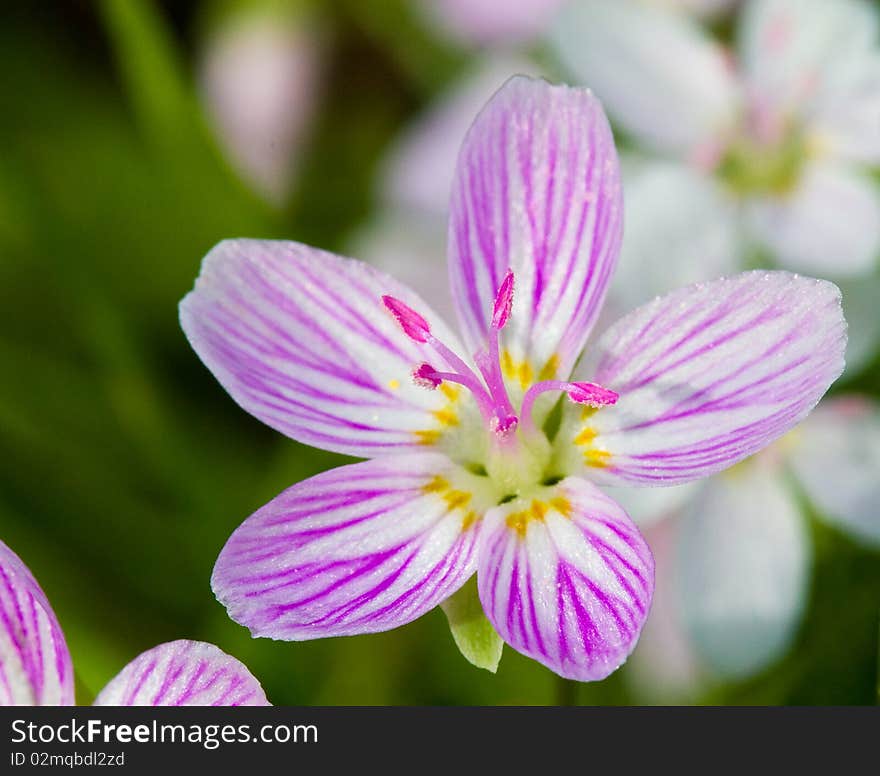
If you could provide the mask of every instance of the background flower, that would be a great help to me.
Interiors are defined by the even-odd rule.
[[[880,250],[880,194],[870,172],[880,163],[876,141],[880,115],[880,42],[876,9],[862,0],[825,3],[820,0],[748,0],[742,4],[730,50],[691,17],[642,0],[572,0],[561,13],[552,31],[553,45],[568,73],[592,87],[608,106],[609,113],[640,149],[656,153],[685,201],[702,200],[685,233],[727,235],[725,249],[742,267],[766,263],[766,258],[792,270],[836,279],[864,278],[874,290],[880,288],[876,265]],[[857,297],[844,286],[844,303],[856,337],[848,367],[857,372],[877,350],[875,314],[865,314]],[[638,234],[655,229],[662,216],[652,214],[649,187],[635,179],[630,223]],[[709,277],[718,253],[712,250],[704,263],[696,252],[671,253],[671,260],[689,271],[691,280]],[[638,174],[655,181],[658,174],[643,160]],[[642,255],[629,266],[650,266],[652,260]],[[676,162],[684,168],[676,174],[669,169]]]
[[[634,657],[633,681],[643,696],[666,700],[692,698],[725,680],[747,680],[781,659],[792,648],[801,633],[810,595],[814,556],[827,550],[820,541],[815,547],[810,522],[816,519],[847,535],[853,542],[872,548],[880,547],[880,513],[877,509],[880,487],[876,474],[880,461],[880,407],[861,397],[843,396],[824,402],[799,429],[740,466],[689,491],[670,511],[658,504],[663,519],[647,531],[657,557],[658,578],[654,612]],[[837,638],[848,638],[845,629],[838,630]]]
[[[250,3],[215,13],[202,45],[199,78],[207,111],[216,127],[222,144],[243,176],[273,203],[282,204],[288,195],[297,166],[297,155],[316,111],[320,80],[320,41],[314,23],[294,4],[271,0],[263,3]]]

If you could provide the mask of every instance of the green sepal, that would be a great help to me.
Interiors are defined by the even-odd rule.
[[[478,595],[475,576],[457,592],[440,605],[447,617],[453,638],[461,653],[470,663],[477,667],[496,673],[500,661],[504,643],[484,614]]]

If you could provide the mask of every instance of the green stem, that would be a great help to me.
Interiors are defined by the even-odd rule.
[[[555,680],[555,705],[560,706],[578,706],[578,695],[580,686],[578,682],[557,676]]]

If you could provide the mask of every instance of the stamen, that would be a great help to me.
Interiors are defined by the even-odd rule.
[[[493,412],[490,396],[470,367],[451,350],[432,334],[428,322],[418,313],[403,302],[389,295],[383,295],[381,299],[384,306],[394,316],[406,335],[416,342],[429,344],[455,372],[438,372],[427,364],[420,364],[412,374],[417,386],[435,388],[434,379],[445,380],[463,385],[473,392],[482,413],[487,421],[491,419]]]
[[[491,327],[488,337],[488,350],[474,355],[483,383],[474,372],[453,350],[434,337],[426,319],[399,299],[388,295],[381,296],[383,305],[392,314],[407,336],[415,342],[428,344],[446,363],[453,371],[442,373],[426,362],[420,364],[411,372],[415,385],[434,391],[445,380],[468,388],[473,394],[481,413],[492,431],[500,439],[510,440],[520,421],[508,396],[501,369],[500,357],[499,332],[506,326],[511,313],[514,289],[514,274],[509,269],[500,286],[494,302]]]
[[[492,323],[492,328],[498,331],[504,328],[509,318],[511,311],[513,299],[514,285],[514,276],[512,270],[508,269],[507,273],[501,285],[494,301]]]
[[[619,397],[618,393],[594,383],[584,382],[569,383],[567,391],[568,396],[574,403],[585,404],[595,408],[615,404]]]
[[[537,383],[531,386],[524,396],[521,409],[521,415],[526,431],[531,433],[536,431],[531,413],[534,402],[539,395],[548,391],[563,391],[573,403],[584,404],[596,408],[615,404],[619,397],[618,393],[594,383],[584,382],[569,382],[552,380]]]
[[[515,415],[496,416],[490,421],[490,427],[493,432],[500,436],[505,436],[515,431],[519,421],[518,417]]]
[[[442,379],[437,375],[437,371],[428,363],[422,363],[412,371],[413,380],[417,386],[431,390],[435,390],[442,383]]]
[[[419,314],[403,302],[389,295],[383,295],[381,299],[385,307],[395,318],[407,336],[414,341],[424,343],[431,336],[430,327],[426,320]]]

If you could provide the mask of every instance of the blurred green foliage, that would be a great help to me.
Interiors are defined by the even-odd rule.
[[[275,704],[517,704],[630,702],[622,672],[594,685],[562,685],[549,671],[507,649],[496,677],[473,668],[457,653],[440,609],[408,627],[382,635],[295,644],[256,640],[228,618],[208,587],[212,565],[224,541],[244,517],[289,484],[341,462],[341,457],[300,447],[240,411],[197,360],[179,329],[176,306],[197,275],[201,258],[216,241],[229,236],[285,236],[336,250],[373,209],[376,164],[398,130],[466,65],[466,55],[429,35],[403,0],[373,4],[350,0],[314,5],[328,46],[320,112],[302,160],[296,190],[284,209],[268,207],[237,178],[216,147],[194,91],[194,38],[210,8],[204,3],[153,4],[144,0],[105,0],[93,3],[6,3],[0,28],[0,62],[3,70],[0,177],[0,536],[29,564],[52,602],[70,643],[84,702],[137,653],[164,640],[186,637],[212,641],[250,666]],[[789,658],[749,683],[713,690],[709,703],[871,703],[876,702],[879,558],[818,526],[811,609],[799,641]],[[879,368],[864,375],[857,387],[877,393]]]

